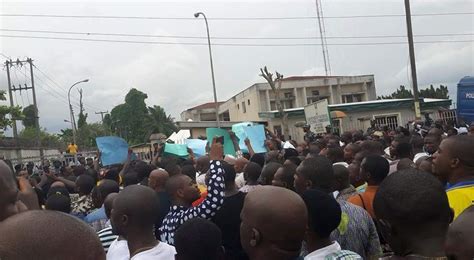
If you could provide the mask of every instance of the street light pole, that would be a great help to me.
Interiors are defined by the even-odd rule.
[[[73,134],[73,141],[75,145],[76,143],[76,130],[74,117],[73,110],[70,99],[70,93],[72,88],[76,85],[82,83],[88,82],[90,80],[88,79],[84,79],[86,80],[79,81],[75,83],[69,88],[68,93],[68,100],[70,112],[70,118]]]
[[[210,36],[208,23],[207,18],[204,13],[200,12],[194,14],[194,17],[197,18],[201,15],[202,15],[205,21],[207,33],[208,45],[210,61],[211,72],[213,88],[214,100],[216,112],[216,117],[217,127],[220,128],[219,111],[219,107],[217,99],[217,94],[216,90],[214,73],[211,46]]]

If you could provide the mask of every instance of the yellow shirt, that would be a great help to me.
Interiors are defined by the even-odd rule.
[[[474,200],[474,181],[467,181],[456,184],[451,187],[447,189],[447,194],[450,206],[454,211],[454,218],[456,218],[467,208],[473,204]]]
[[[75,145],[70,144],[67,149],[68,149],[69,153],[72,154],[76,154],[78,149],[78,146],[74,144]]]

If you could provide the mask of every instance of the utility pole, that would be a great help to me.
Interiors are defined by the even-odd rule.
[[[103,124],[104,117],[104,114],[107,114],[109,112],[107,111],[98,111],[100,112],[95,112],[95,114],[100,114],[101,116],[101,120]]]
[[[407,32],[409,47],[410,63],[411,67],[411,71],[413,90],[414,103],[415,113],[415,117],[417,120],[421,119],[420,105],[419,101],[418,92],[417,78],[414,47],[413,36],[411,18],[410,4],[409,0],[405,0],[406,24],[407,22]]]
[[[10,104],[11,107],[14,107],[13,98],[13,93],[11,84],[10,71],[10,67],[12,63],[12,61],[8,61],[8,59],[5,63],[6,66],[7,76],[8,87]],[[13,119],[13,133],[15,144],[16,145],[18,145],[18,134],[17,130],[16,119]]]
[[[331,74],[331,70],[329,56],[329,51],[328,53],[326,38],[325,33],[324,16],[323,18],[322,4],[319,0],[315,0],[319,29],[320,33],[321,45],[322,50],[326,76],[330,76]]]
[[[31,86],[33,97],[33,104],[35,108],[35,122],[36,130],[37,146],[40,150],[40,155],[41,159],[43,159],[44,153],[43,154],[43,149],[40,147],[42,146],[40,138],[40,131],[38,107],[37,105],[36,96],[34,85],[33,65],[33,61],[31,58],[27,58],[27,62],[28,62],[30,66]]]

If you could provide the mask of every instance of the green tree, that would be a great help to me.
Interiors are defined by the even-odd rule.
[[[41,130],[40,128],[40,136],[41,144],[42,146],[51,147],[61,147],[63,143],[58,135],[48,133],[46,129],[42,128]],[[22,145],[27,145],[36,144],[37,137],[36,128],[34,127],[25,127],[24,129],[20,131],[19,136],[20,140],[25,143]]]
[[[95,139],[98,137],[107,135],[107,131],[101,123],[90,123],[92,124],[87,124],[85,125],[77,131],[77,137],[76,139],[78,143],[78,146],[82,149],[95,148],[96,144]]]
[[[177,131],[177,127],[174,122],[174,118],[171,117],[171,115],[166,115],[165,110],[161,107],[156,105],[152,107],[148,107],[148,113],[149,111],[146,127],[148,131],[146,136],[148,136],[154,133],[162,133],[166,135],[169,135],[176,131]]]
[[[147,131],[145,127],[148,112],[145,100],[148,96],[146,94],[134,88],[132,88],[125,97],[125,103],[119,105],[113,108],[111,112],[111,124],[113,131],[124,138],[131,143],[141,143],[146,141],[147,137]]]
[[[21,120],[23,116],[22,117],[21,108],[18,106],[13,107],[2,105],[0,105],[0,136],[2,136],[5,130],[13,125],[13,119],[20,120]],[[4,90],[0,90],[0,101],[5,101],[6,99]]]
[[[418,94],[419,97],[428,98],[445,99],[449,99],[448,90],[447,86],[441,85],[437,88],[436,87],[435,89],[433,85],[430,85],[430,87],[423,89],[419,89]],[[413,98],[413,93],[412,91],[405,88],[405,86],[401,85],[397,90],[389,95],[385,96],[383,95],[378,97],[377,99],[396,99]]]
[[[22,112],[24,117],[22,121],[23,125],[27,128],[34,128],[35,126],[35,109],[34,105],[30,105],[26,107],[25,107]]]

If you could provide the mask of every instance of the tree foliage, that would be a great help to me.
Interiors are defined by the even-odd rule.
[[[11,119],[21,120],[23,116],[22,117],[21,108],[18,106],[12,107],[4,105],[0,105],[0,136],[3,135],[3,131],[4,131],[8,128],[13,126],[13,120]],[[5,101],[6,99],[4,90],[0,90],[0,101]]]
[[[431,86],[425,89],[419,89],[418,94],[419,98],[426,98],[445,99],[449,99],[449,95],[447,86],[441,85],[440,86],[436,88],[432,85],[429,85]],[[383,95],[378,97],[378,99],[396,99],[413,98],[413,92],[410,90],[406,89],[406,87],[402,85],[397,89],[397,90],[389,95],[385,96]]]
[[[40,138],[41,146],[52,147],[60,147],[62,144],[60,137],[57,135],[48,133],[46,129],[42,128],[44,129],[40,129]],[[35,127],[25,127],[25,128],[21,130],[18,136],[19,136],[20,140],[31,143],[37,140],[37,131]]]
[[[25,128],[29,128],[29,127],[33,128],[36,126],[35,123],[35,110],[36,110],[34,105],[29,105],[23,109],[23,118],[22,122]]]
[[[165,110],[159,106],[147,107],[145,101],[148,95],[134,88],[132,88],[125,97],[125,103],[115,106],[111,111],[110,115],[105,115],[104,120],[104,126],[113,133],[124,138],[130,143],[134,144],[147,142],[150,134],[160,132],[168,135],[177,129],[173,119],[170,115],[166,115]]]

